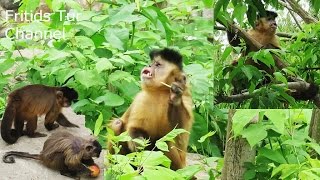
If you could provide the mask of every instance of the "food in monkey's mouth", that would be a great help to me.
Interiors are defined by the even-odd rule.
[[[100,173],[100,169],[98,165],[96,164],[90,166],[87,168],[89,168],[91,172],[90,177],[98,177]]]

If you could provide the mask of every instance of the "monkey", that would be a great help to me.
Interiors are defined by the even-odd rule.
[[[276,12],[266,10],[264,14],[260,13],[258,14],[257,19],[253,28],[247,31],[250,36],[262,45],[264,49],[281,49],[278,37],[276,36],[276,32],[277,26],[276,19],[278,15]],[[271,76],[272,78],[275,71],[275,67],[270,67],[265,64],[261,62],[256,62],[251,58],[247,58],[243,64],[254,66],[264,74],[263,78],[258,85],[259,86],[267,84],[271,82]],[[232,82],[234,89],[234,93],[239,93],[243,90],[248,88],[249,83],[247,78],[243,75],[238,75],[240,76],[233,78]],[[236,33],[227,30],[227,35],[230,45],[235,46],[239,46],[240,40]],[[277,69],[281,70],[288,65],[282,61],[277,57],[273,54],[274,59],[275,61],[275,65]],[[250,47],[247,43],[246,47],[243,51],[241,57],[246,57],[249,53],[253,51],[258,51],[254,47]],[[234,61],[230,64],[233,66],[237,65],[240,58]]]
[[[276,36],[276,32],[277,26],[276,19],[278,15],[276,12],[270,11],[265,11],[265,14],[259,13],[254,27],[246,32],[266,49],[281,49],[278,37]],[[246,65],[251,65],[264,72],[265,72],[263,79],[257,87],[261,87],[261,85],[269,84],[271,81],[271,76],[272,78],[275,71],[275,67],[269,67],[263,63],[257,63],[251,58],[247,58],[245,62]],[[319,91],[319,87],[315,84],[311,82],[311,85],[307,91],[300,93],[301,92],[293,93],[288,93],[297,100],[308,100],[312,99],[316,96]],[[249,83],[247,77],[244,75],[240,75],[233,78],[232,83],[234,90],[235,95],[239,93],[244,89],[248,89],[247,87]],[[230,45],[235,46],[239,46],[240,40],[238,36],[233,32],[227,31],[228,40]],[[281,70],[289,65],[282,61],[273,54],[274,59],[276,68],[279,70]],[[247,44],[245,49],[242,53],[242,57],[247,56],[251,52],[256,50],[252,47]],[[238,60],[232,62],[233,67],[238,64]],[[288,77],[288,81],[295,81],[293,77]]]
[[[53,87],[37,84],[33,85],[28,85],[21,88],[15,90],[8,95],[8,101],[3,117],[1,125],[1,135],[4,141],[10,144],[14,144],[21,135],[26,135],[32,138],[40,137],[44,137],[47,135],[35,131],[37,127],[37,119],[38,115],[45,114],[45,120],[44,124],[46,129],[50,131],[59,127],[58,123],[59,124],[66,127],[75,127],[79,128],[79,126],[72,123],[68,121],[66,117],[61,113],[62,107],[69,107],[72,101],[75,101],[78,97],[78,93],[74,89],[67,87]],[[26,129],[27,130],[23,131],[25,120],[26,122]],[[13,121],[14,123],[14,129],[11,129]],[[58,124],[53,123],[57,121]]]
[[[38,160],[44,165],[49,168],[59,171],[61,175],[72,177],[76,177],[84,175],[91,175],[91,170],[87,167],[95,164],[93,158],[94,157],[99,157],[102,150],[102,148],[99,142],[93,138],[85,139],[81,137],[75,136],[68,132],[64,131],[60,131],[52,134],[44,143],[42,151],[38,154],[31,154],[26,152],[12,151],[6,152],[3,157],[3,162],[8,163],[14,163],[15,161],[14,156],[18,157]]]
[[[191,94],[189,90],[189,87],[186,82],[186,76],[183,71],[182,62],[182,55],[175,50],[167,48],[162,49],[152,50],[149,55],[152,61],[150,65],[143,68],[140,75],[141,81],[141,91],[137,94],[132,103],[122,116],[118,119],[113,120],[109,126],[112,128],[115,134],[119,134],[125,130],[133,138],[150,139],[150,145],[146,149],[153,149],[155,142],[175,128],[182,128],[190,132],[193,123],[192,104]],[[169,148],[169,152],[163,152],[171,161],[171,169],[175,170],[180,169],[186,166],[186,155],[189,138],[189,133],[182,133],[175,138],[175,142],[167,142]],[[139,145],[132,141],[122,143],[120,154],[126,154],[137,151]],[[108,148],[110,153],[113,153],[112,146],[109,141]]]

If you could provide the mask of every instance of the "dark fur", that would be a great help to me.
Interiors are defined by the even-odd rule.
[[[52,130],[58,127],[59,125],[54,123],[56,120],[61,126],[72,127],[80,127],[68,121],[66,117],[61,113],[61,108],[70,106],[73,100],[78,97],[77,92],[73,89],[65,87],[53,87],[41,85],[37,85],[29,85],[15,90],[8,95],[8,101],[7,105],[1,124],[1,136],[6,143],[12,144],[16,142],[19,137],[23,135],[27,135],[30,137],[43,137],[47,135],[35,132],[37,125],[37,121],[38,115],[46,114],[44,126],[49,130]],[[25,131],[23,131],[24,127],[24,122],[27,122]],[[11,128],[14,121],[14,129]]]
[[[165,49],[152,50],[149,55],[151,60],[153,60],[155,56],[160,56],[164,59],[165,59],[170,62],[174,63],[181,71],[183,67],[182,62],[182,55],[178,52],[172,49],[167,48],[163,48]]]
[[[87,140],[77,136],[75,136],[67,132],[56,132],[49,137],[45,142],[42,151],[38,154],[32,154],[25,152],[12,151],[6,152],[3,158],[3,162],[8,163],[14,163],[15,161],[14,156],[22,158],[26,158],[39,160],[47,167],[56,170],[60,171],[61,174],[72,177],[76,177],[80,175],[90,175],[91,171],[85,166],[89,166],[94,165],[93,157],[99,157],[101,152],[102,148],[98,141],[91,139]]]

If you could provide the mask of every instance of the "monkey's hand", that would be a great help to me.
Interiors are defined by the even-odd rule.
[[[174,105],[180,105],[181,101],[181,98],[186,86],[185,82],[181,82],[181,81],[179,82],[174,82],[171,84],[170,99],[170,103],[172,103]]]

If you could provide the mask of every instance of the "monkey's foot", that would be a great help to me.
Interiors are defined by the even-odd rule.
[[[55,129],[59,127],[59,124],[45,124],[45,128],[50,131]]]
[[[47,135],[47,134],[36,132],[35,132],[31,134],[26,131],[23,131],[23,135],[27,135],[28,137],[33,138],[46,137]]]

